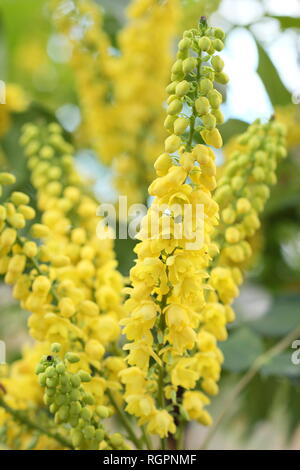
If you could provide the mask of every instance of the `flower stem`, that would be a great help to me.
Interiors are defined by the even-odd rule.
[[[110,390],[107,390],[106,392],[109,399],[111,403],[115,409],[121,422],[126,430],[128,434],[129,439],[132,441],[139,450],[143,447],[141,442],[139,438],[136,436],[134,431],[132,428],[131,424],[123,411],[119,406]]]

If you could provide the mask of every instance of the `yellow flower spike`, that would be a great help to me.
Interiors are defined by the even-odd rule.
[[[217,146],[221,145],[221,137],[217,138],[217,129],[209,130],[216,125],[216,118],[212,113],[213,106],[219,106],[221,100],[218,93],[213,93],[213,83],[207,76],[207,66],[202,64],[199,42],[203,36],[202,46],[210,48],[215,37],[214,29],[208,29],[205,21],[200,23],[199,28],[188,31],[180,42],[176,61],[171,70],[171,84],[166,88],[169,95],[167,111],[168,116],[164,125],[171,135],[165,141],[165,154],[159,156],[155,164],[158,176],[149,187],[149,194],[155,197],[137,237],[143,241],[135,248],[139,258],[130,273],[132,285],[129,298],[125,304],[129,315],[122,322],[128,342],[123,348],[128,351],[127,362],[133,367],[121,372],[122,378],[140,370],[140,392],[134,391],[125,384],[125,394],[128,404],[127,411],[139,417],[149,431],[164,437],[169,433],[174,433],[176,428],[173,419],[174,409],[166,414],[164,408],[165,393],[171,385],[175,392],[174,405],[177,399],[174,387],[180,386],[186,389],[194,388],[199,379],[205,380],[206,389],[211,393],[216,393],[222,357],[216,345],[213,345],[213,356],[210,360],[214,371],[212,379],[207,372],[211,370],[204,356],[198,359],[192,351],[197,347],[199,329],[213,332],[214,337],[225,339],[226,335],[225,307],[205,306],[204,284],[206,280],[212,231],[218,220],[218,205],[213,201],[210,191],[216,187],[215,155],[206,145],[194,145],[193,138],[195,129],[208,133]],[[196,208],[200,203],[204,208],[204,245],[199,244],[189,250],[187,233],[177,237],[177,232],[191,221],[192,240],[196,240],[200,222],[196,216]],[[153,216],[158,216],[156,232],[151,234]],[[184,215],[179,211],[186,205],[192,209],[190,215]],[[153,372],[157,377],[158,386],[152,390]],[[145,401],[145,408],[139,406],[141,393]],[[203,410],[201,420],[208,422],[208,418]],[[178,152],[179,156],[171,158],[169,153]],[[211,251],[216,254],[219,250],[214,246]],[[179,359],[184,352],[187,356]],[[160,210],[160,204],[165,208]],[[182,108],[185,114],[181,115]]]

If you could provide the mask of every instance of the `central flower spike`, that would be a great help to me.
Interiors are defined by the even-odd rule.
[[[125,386],[126,410],[140,419],[138,424],[147,424],[147,431],[163,438],[176,432],[176,425],[185,420],[194,419],[208,425],[211,419],[204,407],[210,400],[203,392],[215,395],[221,368],[222,355],[216,344],[216,338],[206,327],[206,320],[211,324],[212,319],[204,316],[207,270],[212,254],[211,234],[218,221],[218,204],[212,200],[211,192],[216,186],[215,154],[209,146],[222,147],[222,139],[216,125],[223,122],[223,116],[220,110],[222,96],[214,87],[215,82],[226,84],[229,78],[223,71],[224,61],[216,53],[223,49],[224,34],[222,30],[208,27],[204,17],[197,28],[185,32],[178,46],[177,59],[171,70],[171,82],[167,88],[167,115],[164,125],[170,134],[165,141],[165,150],[154,163],[157,177],[149,187],[149,194],[155,198],[142,223],[138,237],[141,241],[135,249],[138,259],[130,274],[132,286],[128,291],[129,295],[126,305],[128,316],[122,322],[128,341],[124,349],[129,351],[127,361],[130,367],[121,372],[121,379]],[[214,320],[225,329],[225,317],[223,311],[216,311]]]

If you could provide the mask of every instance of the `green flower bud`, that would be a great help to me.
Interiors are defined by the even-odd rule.
[[[53,353],[57,353],[60,352],[61,348],[61,345],[58,343],[53,343],[51,346],[51,350]]]
[[[197,113],[201,116],[205,114],[208,114],[210,109],[210,105],[209,100],[205,97],[198,97],[195,102],[195,106]]]
[[[189,119],[182,117],[181,117],[177,119],[176,120],[174,124],[174,132],[176,135],[180,135],[184,133],[186,129],[189,125]]]
[[[83,432],[85,439],[90,440],[92,440],[94,438],[95,434],[95,427],[93,425],[89,425],[84,428]]]
[[[100,418],[105,419],[109,417],[110,413],[109,414],[109,409],[107,407],[103,406],[98,406],[96,409],[96,413],[98,414]]]
[[[187,74],[193,71],[196,66],[197,66],[197,62],[196,58],[190,57],[183,61],[182,68],[184,73]]]
[[[60,363],[56,365],[56,369],[57,373],[61,375],[62,373],[63,375],[66,369],[64,364],[62,363]]]
[[[82,407],[80,402],[78,401],[72,401],[70,405],[70,415],[74,416],[78,416],[81,412]]]
[[[83,434],[77,429],[72,429],[71,431],[71,435],[72,443],[75,448],[78,447],[80,447],[80,445],[83,440]]]
[[[47,378],[45,373],[40,373],[38,377],[39,384],[43,387],[47,386],[46,385],[46,380]]]
[[[50,404],[49,409],[50,413],[55,414],[58,409],[58,405],[55,403],[51,403],[51,406]]]
[[[57,419],[61,422],[65,422],[67,420],[69,413],[69,407],[67,405],[63,405],[62,407],[61,405],[55,415],[56,418],[56,416],[58,417]]]
[[[213,109],[214,108],[219,108],[222,102],[222,95],[216,90],[210,90],[208,94],[207,95],[209,101]]]
[[[51,388],[55,388],[57,385],[58,381],[56,377],[51,377],[53,378],[48,378],[46,379],[46,383],[47,387]]]
[[[212,42],[213,46],[214,47],[216,51],[222,51],[224,47],[224,44],[222,40],[218,39],[214,39]]]
[[[170,95],[167,99],[167,104],[169,104],[177,98],[175,94]]]
[[[214,31],[214,36],[218,39],[219,39],[223,41],[225,37],[225,34],[223,30],[219,28],[216,28]]]
[[[58,394],[55,398],[55,403],[59,406],[63,405],[66,401],[67,399],[65,394]]]
[[[227,85],[226,84],[229,82],[229,78],[227,74],[223,72],[222,72],[215,74],[215,81],[221,84]]]
[[[47,368],[45,374],[46,372],[46,377],[49,378],[53,377],[57,377],[57,373],[55,367],[53,366],[51,366]]]
[[[90,382],[92,379],[90,374],[82,370],[81,369],[78,373],[80,377],[82,382]]]
[[[43,402],[44,400],[45,405],[49,406],[50,405],[54,402],[54,397],[52,396],[50,396],[45,393],[43,397]]]
[[[244,185],[244,181],[243,177],[239,176],[235,176],[234,178],[233,176],[231,183],[232,187],[235,191],[239,191],[243,186]]]
[[[105,435],[103,430],[101,429],[97,429],[95,432],[95,439],[99,442],[103,440],[104,439],[104,435]]]
[[[39,363],[36,367],[35,371],[37,375],[38,375],[44,372],[45,370],[45,366],[43,364]]]
[[[170,83],[166,88],[166,92],[170,95],[175,93],[176,85],[180,82],[176,81],[174,81]]]
[[[182,73],[183,69],[183,61],[180,59],[178,59],[173,65],[171,70],[172,74],[178,75],[177,74],[181,75],[180,74]]]
[[[201,117],[204,127],[210,130],[214,128],[215,128],[216,124],[216,117],[211,114],[207,114],[202,116]]]
[[[67,354],[66,352],[65,358],[68,362],[72,363],[76,363],[80,361],[80,357],[77,355],[73,353],[68,352]]]
[[[124,441],[124,440],[121,434],[117,433],[113,433],[109,438],[110,441],[113,446],[114,447],[118,447],[122,445]]]
[[[183,106],[181,101],[177,99],[176,99],[170,103],[167,108],[167,114],[173,115],[177,114],[182,111],[182,106]]]
[[[95,400],[91,394],[87,394],[85,395],[84,395],[82,400],[84,404],[89,405],[93,405],[95,404]]]
[[[220,125],[224,123],[224,116],[222,112],[221,113],[220,109],[214,109],[213,108],[212,113],[216,118],[216,121],[218,125]]]
[[[78,389],[74,389],[70,391],[70,400],[73,401],[77,401],[81,399],[81,394],[79,390]]]
[[[209,91],[213,89],[213,85],[212,81],[206,78],[204,78],[200,80],[200,82],[199,87],[201,95],[207,95]]]
[[[70,379],[71,383],[73,387],[78,388],[80,386],[81,382],[81,378],[77,373],[76,375],[72,375]]]
[[[210,49],[211,45],[211,41],[207,36],[203,36],[203,37],[199,39],[198,44],[199,48],[204,51],[208,51]]]
[[[80,415],[83,420],[86,421],[90,421],[90,420],[92,416],[90,410],[86,408],[83,408],[81,411]]]
[[[180,82],[179,82],[177,86],[176,87],[176,94],[177,96],[182,97],[188,93],[190,89],[190,84],[188,81],[184,80]]]
[[[183,50],[188,49],[191,45],[191,40],[189,38],[185,37],[186,38],[181,39],[178,44],[178,48],[179,50]]]
[[[212,57],[211,62],[213,67],[216,72],[222,72],[222,71],[224,67],[224,62],[220,56],[217,55]]]

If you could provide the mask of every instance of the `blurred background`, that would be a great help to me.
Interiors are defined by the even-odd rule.
[[[247,125],[258,117],[265,121],[273,114],[287,126],[289,157],[281,164],[278,181],[263,216],[262,228],[256,237],[253,246],[255,255],[251,262],[246,281],[236,302],[237,320],[232,324],[228,341],[222,345],[225,361],[219,396],[213,401],[212,415],[218,417],[228,393],[249,368],[255,359],[300,324],[300,35],[300,0],[181,0],[184,6],[183,27],[191,27],[202,14],[210,14],[210,24],[222,27],[228,34],[223,54],[229,79],[223,111],[227,120],[220,129],[225,141],[225,148],[217,154],[220,167],[228,154],[235,146],[235,136],[246,129]],[[69,140],[75,142],[77,169],[91,180],[97,197],[103,201],[114,201],[116,192],[112,185],[112,169],[100,163],[94,151],[84,145],[76,137],[82,122],[82,117],[70,62],[72,58],[72,44],[67,35],[59,33],[55,27],[47,0],[0,0],[0,79],[7,84],[7,106],[0,105],[0,160],[2,169],[12,169],[17,176],[19,187],[34,198],[34,193],[18,141],[21,126],[27,121],[56,120],[62,125]],[[263,367],[227,413],[222,423],[208,444],[210,449],[271,449],[300,448],[300,365],[292,365],[290,348]],[[12,299],[8,288],[0,284],[0,339],[6,338],[8,362],[18,358],[23,344],[30,341],[26,328],[27,312],[22,312]],[[126,22],[127,0],[98,0],[98,4],[104,9],[104,28],[110,39],[111,55],[118,55],[118,33]],[[126,276],[133,262],[133,240],[116,240],[116,246],[120,269]],[[188,447],[197,448],[208,431],[196,425],[189,430]],[[68,9],[73,2],[68,0],[63,2]]]

